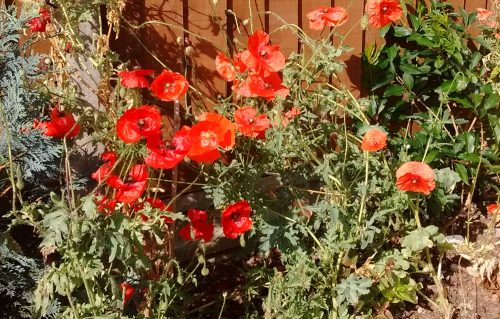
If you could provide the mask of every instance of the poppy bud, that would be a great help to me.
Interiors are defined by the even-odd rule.
[[[194,52],[194,48],[191,46],[187,46],[185,49],[185,55],[189,57],[190,56],[192,56]]]
[[[208,276],[209,272],[208,268],[206,268],[204,267],[201,271],[202,276]]]

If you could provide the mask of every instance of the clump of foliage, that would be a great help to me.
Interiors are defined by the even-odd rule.
[[[408,7],[407,23],[383,30],[386,42],[380,49],[369,45],[363,57],[365,65],[365,85],[374,95],[367,114],[384,125],[397,128],[406,127],[411,139],[405,137],[394,141],[400,145],[407,145],[415,158],[424,157],[425,162],[437,167],[448,167],[459,176],[464,185],[470,186],[474,176],[481,176],[478,180],[482,189],[488,190],[498,169],[494,164],[497,160],[500,137],[500,119],[497,110],[500,100],[499,91],[495,84],[498,79],[497,73],[487,62],[487,58],[495,55],[498,44],[492,33],[495,29],[494,24],[478,21],[477,12],[468,13],[461,9],[455,11],[452,5],[446,2],[431,1],[429,5],[420,2],[414,7]],[[442,197],[439,202],[432,206],[437,220],[443,217],[441,207],[447,203]]]
[[[321,8],[311,13],[311,26],[321,28],[315,19],[323,19],[324,36],[314,39],[292,25],[284,24],[300,38],[302,51],[286,58],[260,29],[249,35],[248,44],[239,42],[227,50],[232,56],[219,53],[214,61],[220,76],[233,84],[233,94],[213,100],[214,111],[205,112],[199,103],[199,93],[182,74],[168,70],[116,69],[117,56],[109,50],[110,30],[119,28],[122,2],[101,1],[73,6],[62,0],[63,17],[40,16],[38,30],[52,35],[57,57],[63,55],[60,43],[69,40],[75,45],[74,57],[87,57],[101,77],[98,93],[99,107],[82,108],[71,85],[64,81],[47,95],[66,107],[53,112],[50,120],[40,122],[33,133],[63,147],[63,189],[51,192],[49,201],[22,202],[22,195],[13,185],[13,213],[9,217],[33,227],[41,239],[40,249],[47,266],[37,275],[32,310],[35,318],[51,315],[55,300],[60,301],[59,316],[65,318],[143,318],[188,317],[216,307],[222,317],[227,298],[244,302],[248,317],[285,318],[365,318],[389,316],[391,305],[418,302],[421,296],[438,308],[444,318],[452,314],[440,276],[441,260],[450,246],[437,225],[440,219],[468,212],[479,185],[495,178],[498,155],[498,116],[491,111],[499,99],[486,58],[497,44],[482,36],[473,37],[466,32],[476,17],[461,10],[459,20],[450,6],[433,1],[413,7],[403,1],[389,1],[391,6],[378,13],[371,0],[367,8],[371,26],[380,27],[387,44],[366,50],[364,58],[371,97],[357,99],[350,91],[327,80],[343,70],[344,64],[336,59],[348,50],[336,28],[348,19],[343,8]],[[276,259],[245,273],[247,282],[222,293],[221,303],[198,294],[201,276],[207,277],[203,282],[221,280],[210,272],[205,254],[221,236],[240,244],[247,253]],[[75,193],[70,157],[79,147],[71,142],[84,132],[90,135],[88,143],[105,145],[101,167],[88,173],[97,184],[81,193]],[[92,50],[77,25],[92,19],[100,3],[108,6],[108,30],[102,21]],[[209,208],[197,202],[182,210],[179,199],[196,185],[203,189]],[[433,279],[437,296],[425,296],[415,274]],[[157,104],[171,103],[174,115],[169,125]],[[178,181],[179,169],[193,170],[198,174],[191,182]],[[177,257],[179,246],[194,245],[194,254],[183,260]],[[61,58],[60,78],[71,78]],[[400,17],[387,20],[382,16],[388,10]],[[40,113],[44,105],[32,105]],[[490,188],[483,188],[482,194],[492,193]]]

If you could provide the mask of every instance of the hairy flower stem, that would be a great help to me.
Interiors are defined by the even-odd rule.
[[[439,310],[442,312],[443,318],[447,319],[451,317],[450,310],[450,306],[448,302],[444,288],[440,279],[433,266],[430,252],[428,247],[425,247],[424,250],[426,257],[427,266],[434,282],[436,286],[438,297]],[[419,216],[419,209],[420,197],[417,197],[415,203],[410,202],[410,205],[414,214],[415,219],[417,227],[420,231],[422,227]]]
[[[365,154],[365,174],[364,187],[362,196],[360,204],[360,207],[358,215],[358,228],[360,228],[361,222],[365,214],[366,209],[365,208],[365,204],[367,193],[369,174],[369,152],[364,152]]]

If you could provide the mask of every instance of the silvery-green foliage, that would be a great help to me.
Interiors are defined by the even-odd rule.
[[[27,21],[30,17],[28,11],[22,11],[20,16],[16,17],[17,12],[14,7],[0,9],[0,126],[0,161],[6,161],[9,147],[12,155],[18,179],[23,179],[28,182],[38,181],[33,184],[44,189],[44,182],[52,180],[56,177],[61,153],[61,147],[60,142],[42,135],[38,130],[32,129],[34,119],[40,116],[41,111],[48,106],[48,96],[44,91],[40,82],[44,72],[38,67],[41,57],[28,51],[33,39],[29,38],[21,45],[20,38]]]

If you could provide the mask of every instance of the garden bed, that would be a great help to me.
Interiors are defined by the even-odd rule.
[[[499,190],[500,92],[500,49],[498,2],[466,10],[441,1],[370,0],[364,6],[350,1],[310,1],[295,1],[295,12],[282,2],[172,1],[160,5],[155,1],[100,0],[78,4],[59,0],[0,7],[0,305],[4,318],[378,318],[495,318],[500,316],[500,194]]]

